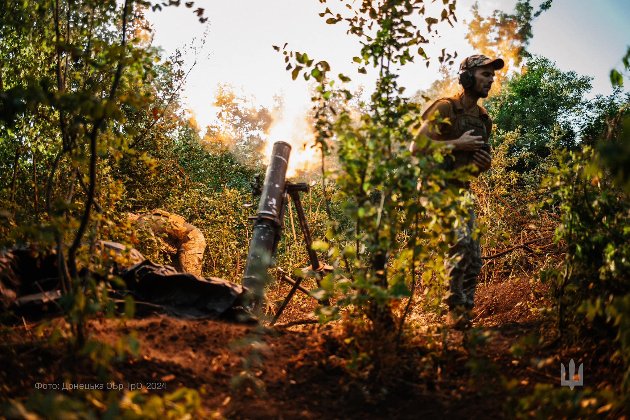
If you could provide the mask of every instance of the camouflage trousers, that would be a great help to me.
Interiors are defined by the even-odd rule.
[[[445,262],[446,271],[449,282],[449,290],[446,296],[445,301],[450,310],[461,305],[467,309],[472,309],[474,305],[474,300],[477,281],[482,265],[480,245],[478,238],[473,238],[473,233],[475,230],[475,212],[471,204],[467,215],[463,217],[462,223],[454,230],[455,239],[455,243],[449,247],[448,256]]]

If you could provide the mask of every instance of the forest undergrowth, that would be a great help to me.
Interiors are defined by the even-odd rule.
[[[316,251],[329,270],[316,280],[304,279],[309,295],[298,291],[274,327],[268,322],[290,289],[278,276],[301,277],[310,263],[293,206],[287,209],[262,312],[256,325],[176,318],[127,297],[113,299],[110,292],[122,282],[96,250],[99,240],[118,241],[158,263],[171,263],[159,240],[136,229],[128,216],[160,209],[180,215],[205,235],[202,275],[241,283],[258,195],[251,193],[264,173],[264,148],[275,113],[222,85],[214,101],[220,117],[202,132],[180,103],[181,89],[190,70],[180,54],[167,58],[151,44],[151,28],[143,13],[151,2],[49,1],[12,2],[0,12],[0,62],[12,65],[0,67],[0,367],[0,415],[10,418],[271,418],[416,418],[420,416],[463,418],[479,412],[491,417],[583,418],[628,416],[630,379],[630,243],[629,216],[630,96],[621,88],[630,53],[622,59],[624,68],[610,73],[615,93],[590,99],[591,80],[527,53],[532,21],[552,5],[519,0],[514,11],[481,16],[476,7],[468,39],[483,54],[504,56],[512,70],[500,74],[493,95],[483,103],[494,121],[492,169],[471,181],[484,258],[470,330],[458,331],[446,327],[444,251],[465,203],[446,187],[440,164],[448,152],[416,136],[424,99],[446,95],[457,82],[448,72],[456,55],[443,49],[441,57],[429,58],[422,48],[430,34],[456,20],[456,1],[445,0],[437,12],[419,7],[421,1],[364,2],[321,11],[327,25],[344,25],[363,45],[354,58],[358,76],[336,74],[327,61],[285,47],[275,47],[290,76],[311,82],[313,109],[306,119],[313,128],[313,147],[321,156],[321,171],[299,171],[293,179],[310,185],[302,200]],[[24,249],[55,261],[54,281],[62,296],[47,305],[54,316],[16,316],[12,305],[20,286],[9,274],[11,250]],[[439,60],[447,77],[409,99],[398,84],[396,68],[414,60]],[[368,69],[378,72],[378,83],[368,100],[347,86]],[[583,364],[582,386],[561,387],[560,364]],[[413,141],[424,153],[413,157],[407,148]],[[190,17],[205,22],[201,7]],[[510,43],[492,42],[499,35]]]

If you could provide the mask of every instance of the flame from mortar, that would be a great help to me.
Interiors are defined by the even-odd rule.
[[[268,132],[265,148],[265,155],[266,163],[269,162],[274,141],[284,141],[288,143],[293,147],[289,159],[287,174],[287,178],[295,177],[302,173],[314,172],[320,167],[321,161],[320,153],[317,148],[312,147],[314,136],[312,128],[308,116],[308,109],[302,105],[295,105],[284,103],[280,109],[274,111],[272,115],[273,122]]]

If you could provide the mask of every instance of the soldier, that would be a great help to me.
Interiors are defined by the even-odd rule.
[[[203,257],[206,246],[205,237],[199,229],[189,223],[181,216],[158,209],[148,214],[138,215],[129,214],[129,219],[139,227],[148,227],[152,232],[159,239],[164,250],[173,257],[173,264],[177,271],[190,273],[201,277],[202,272]]]
[[[491,59],[483,55],[475,55],[465,58],[460,66],[459,81],[464,91],[454,97],[438,99],[425,112],[419,134],[452,147],[452,154],[445,159],[444,169],[451,171],[469,167],[474,175],[489,170],[492,165],[488,140],[492,127],[492,122],[487,112],[478,102],[480,98],[487,98],[494,80],[495,71],[503,68],[504,62],[501,58]],[[456,242],[450,246],[446,266],[449,283],[449,291],[445,300],[450,310],[446,321],[453,327],[468,327],[470,320],[478,275],[482,265],[479,241],[473,235],[475,224],[475,215],[472,205],[467,209],[466,221],[455,232]],[[469,195],[469,181],[449,181],[450,186],[457,188],[465,195]],[[410,148],[412,153],[418,152],[413,142]]]

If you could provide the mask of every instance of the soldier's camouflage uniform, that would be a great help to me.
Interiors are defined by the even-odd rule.
[[[475,215],[473,205],[474,198],[469,191],[469,182],[463,181],[450,181],[451,186],[455,188],[464,188],[469,199],[464,201],[468,203],[463,220],[459,220],[459,225],[454,229],[455,243],[450,245],[446,266],[449,282],[449,292],[446,297],[446,302],[450,309],[461,306],[472,310],[477,280],[482,264],[479,240],[474,234],[475,228]],[[431,137],[436,140],[452,140],[456,139],[469,130],[473,130],[472,135],[481,136],[485,144],[484,149],[490,151],[488,140],[492,127],[492,122],[486,110],[478,104],[475,113],[465,113],[460,96],[438,99],[428,109],[422,117],[426,119],[438,112],[441,118],[448,118],[450,123],[436,123],[431,129]],[[444,168],[448,170],[454,170],[471,164],[473,152],[463,151],[454,151],[445,161]]]
[[[474,238],[475,222],[475,215],[472,203],[469,207],[467,216],[462,225],[455,229],[455,243],[449,247],[448,259],[446,261],[446,267],[449,280],[449,291],[445,300],[450,309],[458,306],[462,306],[467,309],[472,309],[474,305],[474,301],[477,279],[481,269],[482,265],[480,245],[478,238]]]
[[[190,273],[198,276],[202,275],[203,257],[206,246],[205,238],[202,232],[194,226],[186,222],[184,218],[176,214],[171,213],[158,209],[150,213],[134,217],[136,225],[149,227],[152,232],[161,242],[162,249],[173,256],[172,264],[179,272]]]

